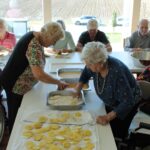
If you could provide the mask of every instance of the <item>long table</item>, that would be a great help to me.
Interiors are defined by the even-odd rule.
[[[21,106],[18,111],[18,112],[14,125],[9,141],[7,146],[7,150],[20,150],[19,144],[21,139],[21,134],[20,129],[22,128],[23,124],[22,120],[21,119],[28,114],[30,114],[34,109],[34,111],[45,110],[50,110],[50,108],[46,105],[47,101],[47,96],[49,92],[57,89],[57,87],[56,85],[41,83],[43,82],[39,82],[33,89],[26,94],[24,96]],[[98,130],[98,139],[100,142],[100,143],[97,150],[109,150],[109,149],[113,150],[117,150],[117,149],[113,135],[109,124],[105,126],[99,125],[97,124],[96,126]],[[97,115],[101,115],[106,114],[105,108],[104,105],[99,99],[93,90],[92,90],[85,93],[85,97],[86,103],[84,107],[83,106],[83,110],[87,110],[91,112],[97,116]],[[90,83],[91,89],[93,89],[93,85],[94,84]],[[49,65],[49,61],[48,59],[47,62],[48,64],[45,66]],[[46,67],[46,71],[48,68],[50,67]],[[55,76],[56,76],[56,74],[52,74]]]
[[[31,113],[34,110],[47,110],[51,109],[46,105],[47,96],[49,92],[57,89],[58,88],[54,85],[50,84],[46,84],[39,82],[35,87],[24,96],[21,106],[18,112],[14,126],[9,141],[7,148],[7,150],[20,150],[19,148],[17,149],[18,144],[21,136],[21,132],[18,129],[22,127],[22,123],[21,118],[26,115]],[[47,73],[53,72],[53,74],[50,74],[56,77],[56,72],[59,67],[83,67],[84,65],[82,61],[80,59],[80,53],[71,53],[69,57],[59,58],[57,58],[51,57],[47,59],[45,69]],[[109,124],[105,126],[100,125],[96,125],[98,129],[99,140],[100,142],[98,150],[109,150],[109,149],[113,150],[117,150],[113,135]],[[96,115],[101,115],[106,114],[105,108],[104,105],[99,99],[96,95],[93,89],[93,84],[91,83],[90,85],[92,90],[85,93],[86,104],[83,108],[84,110],[88,110]],[[121,60],[128,66],[131,71],[137,72],[141,72],[144,68],[138,68],[134,65],[131,57],[129,53],[127,52],[113,52],[109,54]]]

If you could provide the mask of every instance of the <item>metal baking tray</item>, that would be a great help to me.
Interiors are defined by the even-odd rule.
[[[65,82],[70,84],[69,85],[67,88],[75,88],[76,84],[79,82],[79,78],[61,78],[60,80]],[[90,90],[90,88],[89,83],[85,83],[82,90],[86,91],[84,90]]]
[[[65,90],[62,90],[58,91],[53,91],[48,94],[47,101],[47,105],[51,107],[51,109],[62,110],[78,110],[82,108],[82,107],[85,103],[84,95],[82,91],[81,93],[81,97],[79,99],[79,103],[75,105],[54,105],[50,103],[51,99],[50,101],[50,97],[58,95],[61,96],[68,96],[73,95],[73,91]],[[60,100],[61,102],[61,99]]]
[[[59,70],[58,68],[57,75],[60,79],[61,78],[79,78],[83,70],[82,68],[60,68]]]

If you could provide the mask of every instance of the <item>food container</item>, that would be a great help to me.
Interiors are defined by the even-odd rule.
[[[65,82],[70,84],[69,85],[67,88],[75,88],[75,87],[79,80],[79,78],[64,78],[60,79],[60,80]],[[83,85],[83,90],[86,91],[84,90],[89,90],[90,89],[89,84],[90,83],[87,83]]]
[[[81,93],[81,97],[79,98],[73,98],[73,91],[67,90],[64,90],[60,91],[53,91],[48,94],[47,101],[47,105],[48,105],[52,108],[50,109],[65,110],[76,110],[81,109],[81,108],[85,103],[85,101],[84,96],[82,91]]]
[[[58,68],[57,75],[60,79],[61,78],[79,78],[83,70],[82,68],[60,68],[59,70]]]
[[[150,51],[142,50],[144,51],[136,51],[131,54],[131,55],[133,58],[133,62],[135,66],[140,67],[144,67],[150,65]]]

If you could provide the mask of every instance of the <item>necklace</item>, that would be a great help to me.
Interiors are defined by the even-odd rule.
[[[98,76],[99,76],[97,72],[97,78],[96,86],[98,94],[101,95],[103,93],[106,81],[106,77],[104,78],[101,90],[99,90],[99,77]]]

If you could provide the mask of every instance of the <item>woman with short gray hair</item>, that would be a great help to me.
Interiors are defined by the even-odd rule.
[[[119,60],[110,56],[108,56],[107,51],[105,45],[99,42],[88,42],[84,47],[82,52],[81,57],[84,61],[86,65],[80,77],[79,82],[76,87],[76,91],[78,95],[79,94],[84,84],[88,82],[91,77],[93,77],[93,79],[95,90],[98,96],[104,103],[106,107],[107,114],[105,115],[101,115],[97,116],[97,123],[104,125],[110,123],[113,133],[115,137],[123,138],[127,136],[128,132],[128,129],[133,118],[136,113],[137,107],[140,99],[141,93],[141,92],[138,85],[137,84],[135,79],[128,68]]]
[[[34,85],[39,81],[41,81],[50,84],[54,84],[58,85],[59,89],[64,89],[67,85],[67,84],[61,81],[54,78],[45,72],[44,71],[45,59],[43,47],[48,47],[51,45],[53,45],[60,39],[64,37],[63,31],[59,24],[58,24],[54,22],[49,22],[42,27],[40,32],[31,31],[31,32],[26,33],[17,43],[11,56],[3,70],[0,76],[0,82],[3,88],[5,89],[7,97],[9,128],[10,132],[11,132],[17,112],[23,98],[24,94],[31,90]]]

